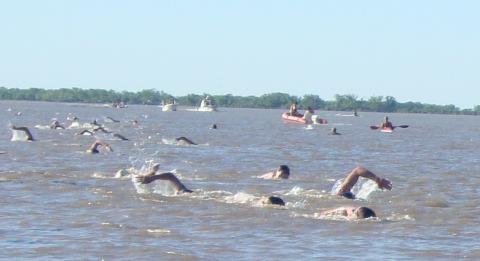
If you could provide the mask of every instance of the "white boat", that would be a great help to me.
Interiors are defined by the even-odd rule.
[[[203,105],[205,106],[200,106],[197,110],[197,111],[206,112],[212,112],[217,111],[217,110],[216,106],[212,105]]]
[[[210,100],[208,96],[204,99],[203,99],[201,103],[199,109],[198,107],[197,111],[206,112],[210,112],[217,111],[216,105],[213,104],[211,100]]]
[[[172,111],[176,111],[177,109],[177,105],[175,104],[166,104],[162,106],[162,111],[165,112]]]

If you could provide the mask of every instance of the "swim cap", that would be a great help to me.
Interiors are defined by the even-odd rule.
[[[355,195],[351,192],[346,192],[341,195],[341,196],[349,199],[355,199]]]

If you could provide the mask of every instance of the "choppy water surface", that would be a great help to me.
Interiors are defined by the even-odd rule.
[[[318,112],[330,121],[328,126],[316,125],[309,129],[301,125],[284,123],[280,118],[281,110],[225,109],[212,113],[186,111],[164,112],[153,106],[131,106],[125,110],[89,105],[2,101],[0,105],[0,192],[1,211],[0,232],[0,257],[116,260],[125,259],[308,259],[321,257],[371,259],[451,259],[458,258],[479,259],[480,173],[479,159],[480,135],[479,117],[465,116],[399,114],[389,115],[394,124],[410,124],[408,129],[397,129],[392,135],[370,130],[367,126],[379,124],[384,114],[360,113],[360,117],[342,117],[333,112]],[[389,192],[373,191],[366,200],[349,201],[329,194],[333,184],[359,164],[392,181],[394,189]],[[196,192],[190,195],[172,196],[154,192],[168,192],[167,186],[161,182],[149,189],[154,193],[138,193],[130,178],[114,178],[118,169],[134,167],[139,170],[152,162],[158,162],[165,171],[174,170],[185,185]],[[66,120],[70,113],[77,115],[82,123],[96,119],[109,129],[128,137],[130,141],[117,141],[106,133],[98,136],[112,146],[114,151],[91,155],[84,153],[95,137],[74,135],[79,129],[55,130],[34,128],[35,125],[48,125],[53,117],[68,126],[71,122]],[[346,205],[369,206],[377,212],[379,219],[362,221],[326,220],[318,217],[322,210]],[[291,179],[279,181],[262,180],[255,177],[276,168],[279,164],[288,164],[291,170]],[[29,127],[37,141],[31,142],[12,142],[9,123]],[[285,208],[265,207],[255,202],[264,195],[278,195],[288,203]],[[179,146],[169,141],[181,135],[193,139],[199,146]],[[342,136],[327,135],[330,127],[336,127]],[[118,119],[119,123],[105,122],[106,116]],[[208,129],[213,122],[219,126],[217,130]],[[140,122],[136,128],[130,122],[135,119]]]

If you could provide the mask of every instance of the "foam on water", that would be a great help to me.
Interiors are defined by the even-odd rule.
[[[50,126],[48,125],[35,125],[34,127],[38,129],[45,130],[50,129]]]

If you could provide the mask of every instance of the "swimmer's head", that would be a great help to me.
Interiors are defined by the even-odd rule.
[[[341,196],[346,198],[349,199],[355,199],[355,196],[352,192],[348,191],[350,192],[346,192],[341,195]]]
[[[212,124],[211,127],[211,129],[217,129],[217,125],[216,124]]]
[[[376,216],[375,212],[371,209],[367,207],[360,207],[356,209],[354,213],[358,219],[370,218],[371,217],[376,217]]]
[[[290,171],[288,166],[286,165],[280,165],[277,169],[275,175],[276,173],[276,177],[279,178],[288,179],[290,174]]]
[[[270,196],[263,202],[266,204],[270,204],[274,205],[285,206],[285,202],[279,197],[274,196]]]
[[[384,118],[385,122],[389,120],[388,116],[385,116]]]

